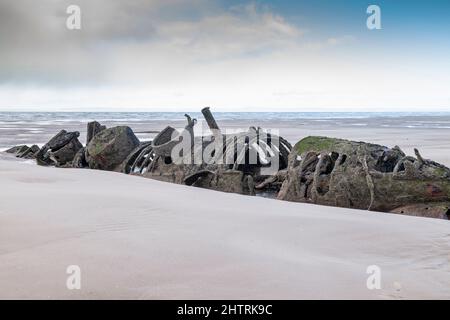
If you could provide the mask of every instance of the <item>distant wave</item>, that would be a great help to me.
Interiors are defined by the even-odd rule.
[[[94,120],[108,122],[108,121],[121,122],[160,121],[166,120],[175,121],[183,121],[185,112],[0,112],[0,124],[13,123],[22,124],[20,123],[32,122],[45,124],[55,122],[85,122]],[[444,116],[450,118],[450,112],[213,112],[217,120],[279,120],[304,120],[304,119],[321,121],[325,120],[342,119],[392,118],[413,117],[437,117]],[[201,112],[189,112],[190,115],[198,118],[202,118]],[[440,120],[436,122],[442,123]]]
[[[351,128],[357,130],[368,130],[377,129],[386,130],[401,129],[406,130],[437,129],[446,130],[450,129],[450,112],[439,112],[431,113],[421,112],[417,113],[411,112],[213,112],[220,126],[247,128],[251,126],[260,126],[266,128],[289,130],[292,132],[298,129],[325,130],[344,128]],[[185,120],[184,112],[0,112],[0,148],[4,148],[14,145],[33,142],[37,144],[43,144],[61,129],[79,131],[83,141],[87,122],[96,120],[108,126],[121,125],[129,125],[135,132],[139,132],[139,138],[143,140],[153,138],[149,131],[161,130],[169,124],[178,128],[184,127]],[[188,112],[193,117],[203,120],[203,115],[199,112]]]

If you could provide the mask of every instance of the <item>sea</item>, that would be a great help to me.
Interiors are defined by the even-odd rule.
[[[440,129],[450,133],[450,112],[214,112],[214,117],[221,128],[245,129],[251,126],[273,129],[285,132],[288,140],[296,140],[296,130],[300,128],[304,131],[321,130],[325,131],[357,128],[361,130],[384,129],[426,130]],[[0,150],[4,150],[12,146],[22,144],[34,144],[43,145],[54,135],[63,129],[80,132],[80,142],[84,139],[87,123],[95,120],[109,127],[119,125],[126,125],[131,127],[139,138],[143,140],[151,139],[159,131],[168,125],[181,129],[186,123],[185,112],[0,112]],[[190,116],[199,120],[203,120],[203,115],[199,112],[187,112]]]

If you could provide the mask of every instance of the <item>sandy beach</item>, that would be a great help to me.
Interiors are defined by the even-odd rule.
[[[160,306],[165,317],[214,319],[215,305],[242,300],[222,315],[268,318],[292,310],[296,314],[306,313],[299,301],[289,301],[290,309],[277,308],[277,300],[450,300],[450,47],[448,42],[450,1],[382,1],[230,0],[104,0],[71,2],[47,0],[0,1],[0,300],[181,300],[169,303],[182,307],[181,313],[164,302],[147,301],[144,305]],[[146,314],[155,318],[157,308],[149,308]],[[182,300],[195,300],[198,310]],[[315,314],[323,310],[314,303]]]
[[[172,184],[116,173],[92,170],[47,168],[3,156],[0,165],[0,299],[45,299],[317,299],[450,299],[450,226],[448,221],[303,204],[230,194]],[[68,290],[66,269],[71,264],[81,268],[81,290]],[[368,290],[366,269],[373,264],[381,269],[381,289]]]

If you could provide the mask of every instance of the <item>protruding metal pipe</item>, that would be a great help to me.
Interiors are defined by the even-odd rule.
[[[211,112],[209,107],[206,107],[201,110],[201,111],[203,115],[206,120],[209,127],[213,132],[216,131],[220,131],[220,129],[215,120]]]

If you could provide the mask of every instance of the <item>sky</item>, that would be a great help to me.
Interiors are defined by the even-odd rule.
[[[274,1],[202,0],[0,0],[0,110],[7,111],[195,111],[208,105],[218,111],[450,111],[450,0],[419,1],[403,0],[366,1],[356,0]],[[81,10],[81,30],[70,30],[65,26],[69,16],[66,12],[68,5],[78,5]],[[381,30],[368,30],[366,23],[369,14],[365,11],[373,3],[381,8]]]

